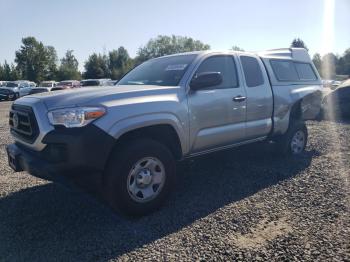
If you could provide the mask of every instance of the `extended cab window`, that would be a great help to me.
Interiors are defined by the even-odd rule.
[[[317,80],[317,77],[311,65],[312,64],[307,63],[295,62],[291,61],[287,61],[271,60],[270,63],[271,65],[275,75],[279,81],[308,81]]]
[[[299,78],[293,62],[291,61],[283,61],[271,60],[270,62],[274,72],[278,80],[283,81],[299,81]]]
[[[264,84],[264,80],[260,65],[259,64],[256,58],[247,56],[241,56],[240,58],[242,65],[245,77],[245,80],[248,87],[254,87],[259,86]]]
[[[316,80],[317,78],[314,71],[311,66],[310,64],[306,63],[294,63],[300,80],[305,80],[309,81],[312,80]]]
[[[207,72],[220,72],[222,76],[223,80],[221,84],[213,87],[212,88],[216,89],[220,89],[238,87],[238,82],[236,68],[234,61],[232,56],[213,56],[203,61],[196,71],[196,74]]]

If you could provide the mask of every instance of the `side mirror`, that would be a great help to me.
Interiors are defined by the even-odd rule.
[[[191,80],[190,85],[191,89],[194,90],[199,90],[204,88],[209,87],[215,86],[221,84],[223,80],[220,72],[202,72],[204,73],[200,73]]]

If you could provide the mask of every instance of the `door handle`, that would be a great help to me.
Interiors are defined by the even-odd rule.
[[[246,97],[239,95],[235,97],[232,99],[234,102],[242,102],[246,100]]]

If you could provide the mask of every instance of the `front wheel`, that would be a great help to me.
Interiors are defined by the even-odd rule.
[[[19,94],[17,93],[15,93],[11,99],[8,100],[14,101],[19,98]]]
[[[136,140],[118,148],[111,155],[105,174],[104,188],[106,200],[113,209],[119,210],[129,215],[143,215],[149,213],[158,208],[168,196],[175,183],[176,169],[176,165],[175,160],[170,151],[162,144],[153,140],[148,139],[146,140]]]
[[[299,155],[304,152],[305,148],[307,144],[308,135],[307,128],[304,122],[300,121],[296,121],[298,122],[291,123],[286,133],[282,136],[276,139],[277,146],[278,150],[278,152],[288,156],[293,155]]]

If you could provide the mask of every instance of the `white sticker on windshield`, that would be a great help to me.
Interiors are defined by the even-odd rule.
[[[180,71],[184,70],[187,66],[187,64],[175,64],[171,65],[168,65],[165,70],[166,71]]]

